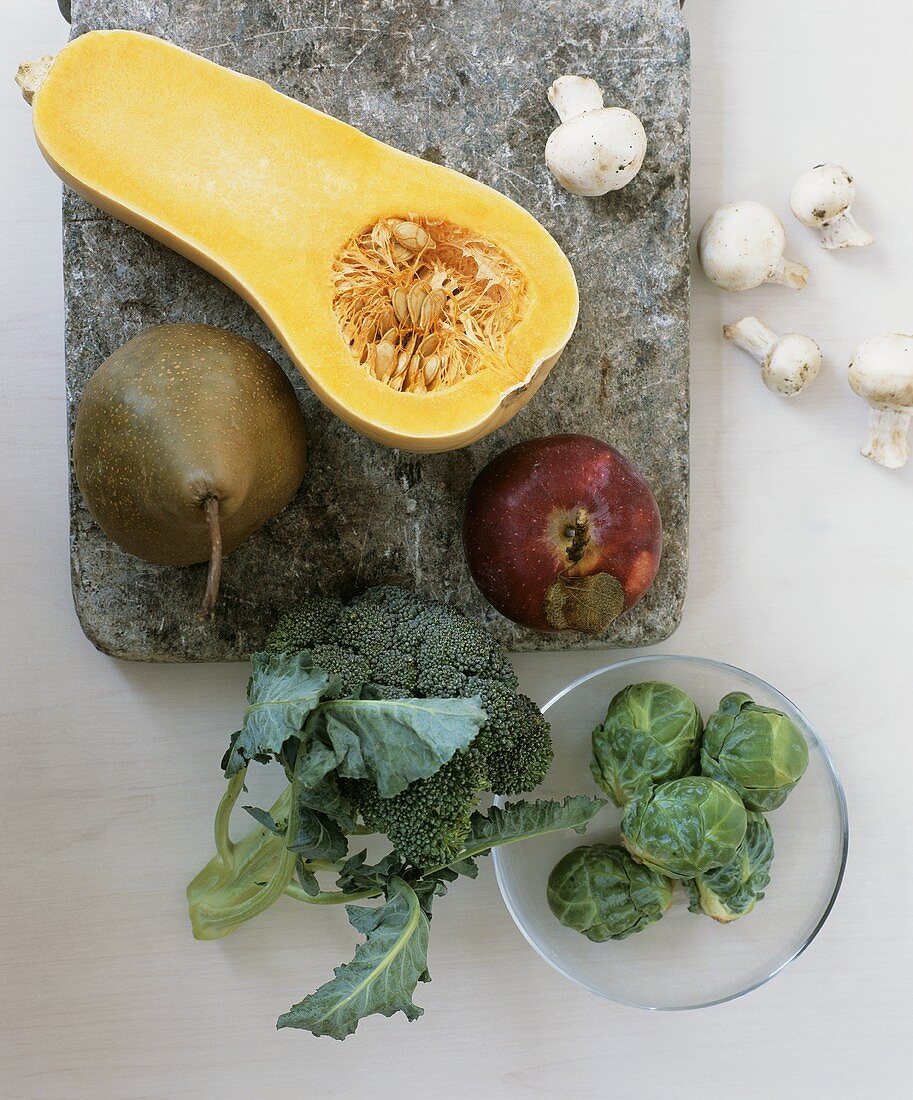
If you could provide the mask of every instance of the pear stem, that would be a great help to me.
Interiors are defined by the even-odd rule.
[[[202,503],[210,533],[211,547],[207,583],[203,601],[197,617],[201,621],[208,621],[213,618],[219,595],[222,565],[222,538],[219,515],[220,505],[219,499],[214,496],[208,496]]]

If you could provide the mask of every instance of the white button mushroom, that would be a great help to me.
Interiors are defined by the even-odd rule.
[[[821,351],[815,341],[801,334],[791,333],[780,337],[755,317],[747,317],[737,323],[723,327],[724,337],[751,355],[761,366],[762,379],[769,390],[781,396],[793,396],[808,387],[818,375],[822,361]]]
[[[605,108],[602,89],[593,79],[564,74],[549,87],[548,96],[562,123],[550,136],[546,144],[545,157],[547,165],[562,187],[575,194],[583,196],[599,196],[624,187],[637,175],[643,163],[647,145],[646,133],[638,117],[628,110],[617,107]]]
[[[863,455],[888,468],[901,468],[909,457],[908,434],[913,414],[913,335],[888,334],[864,340],[856,349],[849,370],[849,381],[853,390],[868,401],[870,408],[867,440],[861,451]]]
[[[807,226],[820,230],[822,235],[821,246],[830,250],[871,245],[875,238],[857,223],[850,210],[857,194],[853,179],[844,167],[834,164],[824,164],[814,168],[799,178],[792,191],[790,205],[797,219]]]
[[[807,267],[784,259],[787,237],[783,225],[774,213],[759,203],[744,201],[725,206],[715,212],[702,229],[698,245],[699,258],[706,274],[714,284],[728,291],[736,292],[752,289],[766,282],[773,282],[799,290],[806,285],[809,273]]]

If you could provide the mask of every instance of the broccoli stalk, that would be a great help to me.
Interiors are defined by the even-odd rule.
[[[296,856],[287,849],[286,832],[277,833],[262,825],[252,830],[238,843],[230,839],[230,817],[244,788],[245,768],[230,779],[216,814],[214,831],[216,854],[187,887],[187,895],[194,938],[201,940],[211,940],[223,937],[271,906],[283,893],[307,904],[329,905],[378,896],[380,889],[344,893],[338,890],[308,894],[295,882]],[[275,821],[291,820],[291,786],[287,786],[271,808],[268,815]],[[340,871],[344,861],[309,860],[303,862],[309,872]]]

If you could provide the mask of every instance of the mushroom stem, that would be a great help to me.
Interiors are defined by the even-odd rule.
[[[781,336],[774,332],[756,317],[749,316],[734,324],[725,326],[723,330],[724,337],[746,352],[760,364],[762,380],[767,388],[782,397],[791,397],[808,387],[816,378],[820,370],[822,359],[820,349],[814,341],[802,334],[792,333]]]
[[[853,215],[848,211],[821,227],[822,239],[822,247],[829,250],[834,250],[851,247],[864,247],[870,245],[874,242],[874,236],[860,226]]]
[[[794,289],[801,289],[807,285],[810,270],[804,265],[789,260],[784,257],[777,264],[768,276],[766,281],[782,285]]]
[[[756,317],[747,317],[733,324],[724,326],[723,332],[725,339],[733,343],[753,357],[758,363],[763,363],[771,353],[779,340],[779,336]]]
[[[913,410],[885,405],[872,405],[869,413],[868,428],[869,436],[861,451],[862,455],[889,469],[898,469],[905,465],[909,457],[908,433],[913,419]]]
[[[34,98],[43,84],[55,59],[52,55],[46,55],[36,60],[23,62],[19,65],[15,80],[20,89],[27,104],[32,105]]]
[[[564,75],[553,82],[548,91],[548,98],[563,123],[588,111],[603,109],[604,104],[604,95],[599,85],[594,79],[568,75]]]
[[[210,496],[202,503],[210,534],[211,545],[207,583],[203,601],[197,617],[201,621],[208,621],[213,618],[219,595],[223,553],[222,539],[219,514],[220,504],[218,497]]]

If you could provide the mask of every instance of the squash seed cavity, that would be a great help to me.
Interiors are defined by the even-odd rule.
[[[454,223],[411,215],[384,219],[368,227],[347,242],[334,263],[334,312],[355,358],[370,375],[396,391],[422,393],[447,388],[487,368],[506,365],[506,337],[523,316],[527,289],[526,280],[517,265],[495,244]]]

